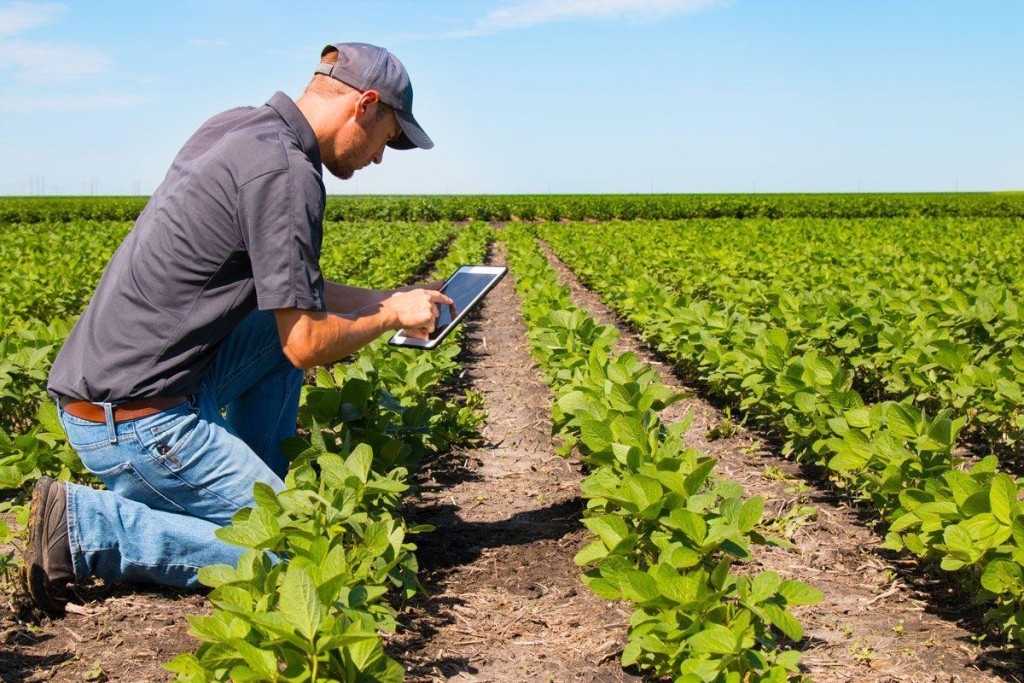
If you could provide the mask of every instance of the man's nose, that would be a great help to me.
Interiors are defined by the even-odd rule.
[[[373,163],[378,164],[382,162],[384,151],[382,148],[378,153],[375,154],[372,158]]]

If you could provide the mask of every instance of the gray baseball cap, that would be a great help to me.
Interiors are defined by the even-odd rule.
[[[381,101],[393,108],[403,133],[387,145],[395,149],[431,148],[435,145],[412,115],[413,91],[407,71],[400,61],[386,49],[365,43],[338,43],[323,47],[322,57],[333,51],[339,53],[336,64],[321,62],[315,70],[316,73],[330,76],[362,92],[375,89],[380,95]]]

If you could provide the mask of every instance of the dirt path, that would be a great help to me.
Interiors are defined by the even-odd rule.
[[[142,683],[173,680],[173,675],[160,665],[179,653],[193,651],[199,643],[188,634],[187,615],[208,613],[209,607],[206,597],[198,593],[95,586],[80,591],[86,606],[73,606],[74,611],[58,619],[48,619],[38,622],[28,612],[11,605],[0,606],[0,683],[115,681]]]
[[[695,395],[668,408],[662,417],[669,422],[693,415],[687,437],[689,445],[720,460],[716,472],[743,485],[749,494],[766,498],[765,517],[776,517],[775,535],[790,539],[796,550],[756,547],[751,570],[775,570],[785,578],[801,580],[825,592],[824,603],[797,611],[807,638],[803,661],[811,678],[818,683],[893,683],[897,682],[930,683],[1024,681],[1024,663],[1020,652],[976,643],[971,631],[958,625],[958,620],[973,618],[969,601],[946,590],[941,584],[922,579],[913,562],[898,561],[880,549],[881,538],[867,527],[859,511],[845,504],[816,475],[783,458],[756,435],[734,424],[709,402]],[[562,283],[572,288],[574,301],[602,323],[616,325],[620,332],[619,351],[631,350],[658,369],[664,383],[680,392],[693,392],[648,350],[592,292],[583,287],[566,266],[548,251]]]
[[[604,682],[639,680],[623,672],[618,662],[628,613],[593,596],[582,584],[572,558],[585,543],[578,486],[581,476],[577,467],[555,454],[550,435],[549,391],[530,360],[512,273],[485,300],[478,319],[467,327],[462,382],[483,393],[488,416],[483,447],[448,455],[419,472],[422,498],[407,511],[410,521],[432,524],[437,530],[418,539],[421,578],[430,596],[413,601],[399,618],[407,626],[391,644],[395,656],[408,666],[408,681],[513,682],[527,681]],[[502,252],[492,262],[503,263]]]

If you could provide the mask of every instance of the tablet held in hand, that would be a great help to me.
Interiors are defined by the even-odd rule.
[[[407,336],[404,329],[397,332],[389,341],[390,345],[424,349],[432,349],[439,345],[445,338],[504,276],[508,269],[502,266],[466,265],[459,268],[446,282],[440,291],[453,300],[454,304],[450,306],[442,306],[434,331],[425,339]]]

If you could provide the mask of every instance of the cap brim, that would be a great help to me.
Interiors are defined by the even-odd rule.
[[[427,149],[433,148],[434,144],[427,134],[426,134],[412,115],[395,109],[395,113],[403,134],[386,144],[393,149],[403,150],[416,148]]]

